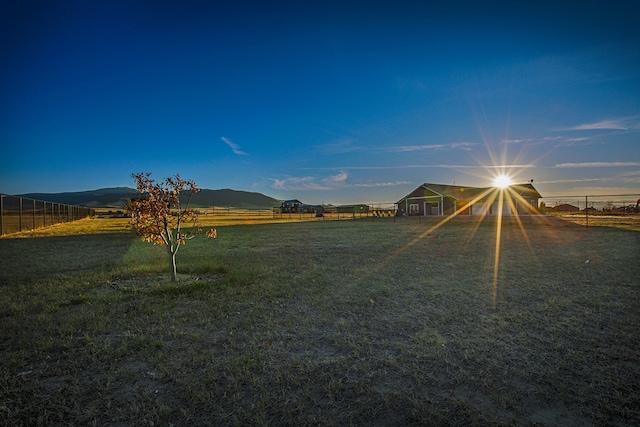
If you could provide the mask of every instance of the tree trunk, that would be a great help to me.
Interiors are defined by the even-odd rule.
[[[176,255],[177,254],[174,253],[170,254],[171,260],[171,281],[173,282],[177,282],[177,278],[176,259]]]

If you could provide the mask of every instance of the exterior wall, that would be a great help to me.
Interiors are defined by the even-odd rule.
[[[439,197],[427,197],[407,198],[401,203],[398,204],[398,210],[401,215],[405,213],[410,216],[432,216],[451,215],[456,211],[457,207],[456,201],[450,198],[437,196]]]
[[[511,210],[512,212],[511,206],[507,200],[506,199],[503,203],[502,210],[502,214],[503,216],[512,214]],[[500,211],[500,205],[499,201],[494,201],[491,207],[490,213],[488,214],[493,215],[498,215]]]
[[[489,208],[486,202],[478,202],[471,206],[471,214],[474,215],[487,215],[489,212]]]
[[[405,213],[410,216],[425,216],[452,215],[459,209],[465,206],[470,201],[457,201],[447,197],[439,198],[421,198],[408,198],[403,200],[398,206],[398,210],[401,215]],[[495,201],[490,205],[484,201],[479,201],[458,213],[460,215],[498,215],[499,209],[499,201]],[[509,203],[505,201],[502,208],[502,215],[525,214],[536,213],[537,199],[528,200],[526,204],[520,200],[514,201],[517,211],[514,210]]]
[[[464,206],[458,204],[459,202],[451,198],[444,198],[443,202],[443,206],[442,213],[445,215],[450,215],[454,214],[459,207]]]
[[[303,204],[300,202],[296,200],[289,200],[291,201],[286,201],[282,203],[280,208],[282,213],[296,213],[301,212]]]
[[[399,204],[398,208],[400,212],[404,212],[410,216],[419,216],[440,215],[442,211],[442,201],[440,197],[418,197],[416,198],[406,198],[404,202]]]
[[[528,214],[537,213],[538,200],[537,198],[534,198],[530,199],[526,199],[526,203],[520,200],[518,200],[517,207],[517,213],[520,214]]]

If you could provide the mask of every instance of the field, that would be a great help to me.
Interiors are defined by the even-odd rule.
[[[640,231],[640,215],[619,215],[615,216],[611,215],[590,215],[586,218],[585,215],[577,215],[561,215],[560,217],[568,221],[574,222],[574,223],[587,226],[597,226],[612,227],[624,229]]]
[[[540,425],[639,425],[640,415],[640,232],[607,227],[587,227],[550,217],[532,217],[519,224],[511,218],[502,224],[498,249],[495,219],[477,223],[474,218],[455,218],[438,228],[436,220],[391,219],[240,224],[230,221],[218,227],[218,239],[195,238],[177,253],[181,283],[169,283],[169,264],[163,248],[144,243],[131,234],[124,219],[92,219],[0,239],[0,425]]]

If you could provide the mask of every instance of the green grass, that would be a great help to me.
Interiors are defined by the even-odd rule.
[[[141,242],[124,229],[33,238],[0,238],[0,362],[0,425],[309,425],[534,425],[631,425],[640,423],[640,337],[639,262],[640,233],[601,227],[586,228],[551,218],[536,218],[520,227],[511,220],[503,225],[499,274],[494,281],[495,223],[487,220],[478,226],[468,218],[457,218],[426,234],[436,222],[407,220],[320,221],[303,223],[219,226],[217,240],[197,236],[178,252],[178,270],[183,280],[176,285],[168,281],[169,263],[164,248]]]

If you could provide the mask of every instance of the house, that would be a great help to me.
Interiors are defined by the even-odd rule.
[[[296,199],[291,200],[287,200],[282,202],[280,208],[280,213],[322,213],[324,210],[321,205],[311,205],[305,204]]]
[[[456,213],[460,215],[497,215],[499,211],[499,189],[492,187],[481,188],[425,183],[401,199],[397,203],[398,215],[423,216],[448,216]],[[525,184],[515,184],[504,189],[504,203],[502,209],[503,215],[533,213],[537,212],[538,200],[542,197],[530,182]],[[511,198],[512,204],[507,200]]]
[[[565,204],[560,204],[550,208],[548,207],[547,209],[554,212],[561,212],[565,213],[578,212],[580,211],[580,208],[570,204],[564,203]]]

